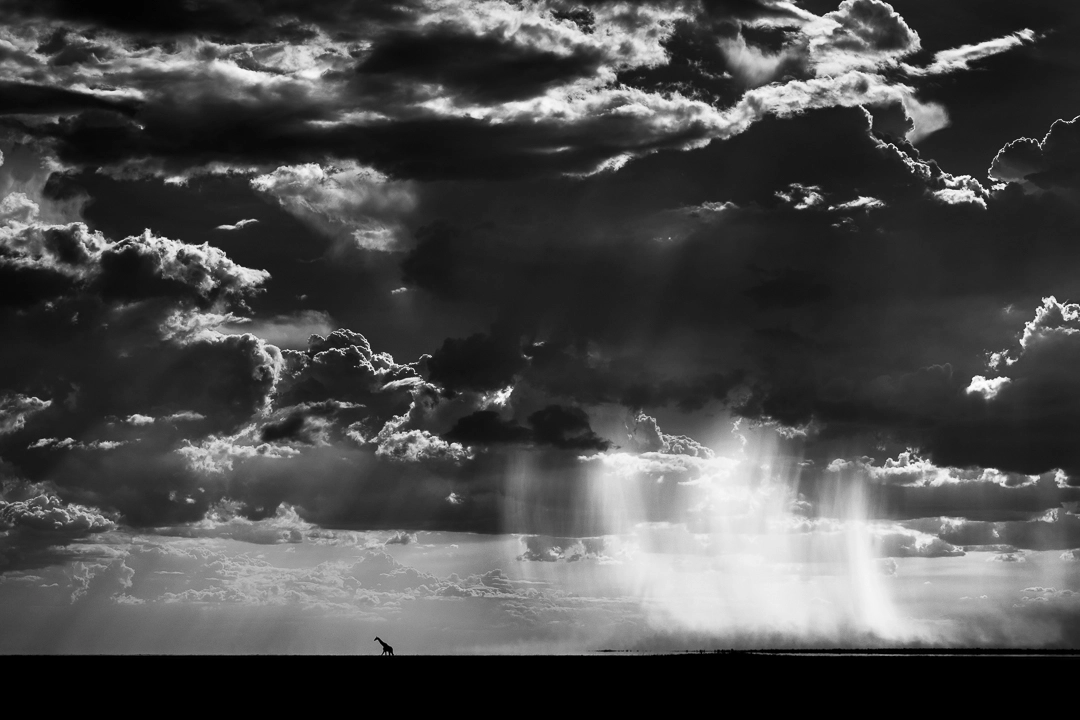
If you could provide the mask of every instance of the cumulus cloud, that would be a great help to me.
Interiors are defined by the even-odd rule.
[[[627,435],[632,444],[642,452],[656,452],[674,455],[685,455],[710,459],[714,457],[714,452],[691,438],[686,436],[676,436],[663,433],[659,427],[655,418],[640,413],[635,416],[628,416],[626,424]]]
[[[1034,325],[994,373],[980,364],[985,348],[1002,348],[1016,324],[1000,307],[1063,287],[1073,256],[1049,237],[1072,222],[1067,210],[951,173],[911,145],[948,126],[949,113],[921,77],[956,72],[1032,37],[1024,34],[938,52],[925,69],[903,65],[926,40],[887,3],[849,0],[824,16],[776,3],[592,4],[588,8],[411,2],[380,12],[351,7],[334,12],[279,3],[244,10],[175,7],[167,23],[46,3],[5,9],[12,81],[2,89],[20,107],[19,132],[55,155],[66,181],[117,190],[148,174],[172,180],[175,193],[201,194],[199,173],[213,173],[233,204],[215,222],[270,212],[254,229],[248,219],[207,231],[236,252],[145,233],[114,242],[103,228],[123,222],[103,213],[84,224],[47,224],[48,205],[29,190],[5,196],[0,283],[5,337],[15,337],[0,394],[0,433],[18,437],[3,454],[31,474],[75,486],[104,507],[145,510],[131,522],[194,522],[230,497],[246,522],[262,522],[287,505],[307,522],[492,530],[510,468],[525,464],[554,483],[530,499],[546,510],[569,507],[579,491],[565,484],[599,470],[675,494],[724,476],[731,463],[689,435],[666,434],[654,418],[671,411],[714,412],[726,401],[794,455],[805,452],[807,486],[841,453],[847,460],[833,475],[861,473],[885,490],[888,511],[953,507],[974,494],[916,500],[947,486],[985,485],[990,506],[1005,490],[1031,493],[1042,510],[1052,493],[1030,477],[1074,465],[1062,439],[1072,431],[1068,399],[1068,319]],[[357,288],[356,298],[270,278],[255,260],[293,253],[275,234],[305,233],[287,214],[345,246],[380,251],[318,259]],[[601,428],[596,407],[616,403],[625,427]],[[884,465],[835,447],[887,446]],[[66,18],[63,30],[36,30],[27,19],[47,13]],[[327,311],[296,311],[283,300],[304,293]],[[990,450],[970,440],[986,427],[999,442]],[[1044,139],[1036,159],[1069,155]],[[248,247],[251,230],[281,245]],[[142,473],[161,478],[152,489],[136,483]]]
[[[65,503],[56,494],[44,492],[27,499],[4,502],[0,506],[0,520],[6,529],[23,528],[44,533],[52,533],[59,537],[67,536],[72,538],[115,528],[114,523],[99,511],[82,505]]]
[[[965,391],[970,394],[977,394],[988,400],[993,399],[998,393],[1003,386],[1011,381],[1009,377],[987,378],[980,375],[972,376],[971,382]]]
[[[232,231],[239,230],[250,224],[257,223],[258,219],[243,219],[233,224],[225,224],[217,226],[215,229],[219,230]]]
[[[7,10],[11,43],[24,60],[11,84],[14,91],[37,96],[16,109],[43,114],[25,130],[56,145],[63,162],[82,167],[103,166],[120,175],[156,174],[183,181],[194,173],[259,172],[254,184],[300,218],[327,233],[368,249],[389,250],[408,242],[405,218],[416,209],[418,194],[406,178],[596,173],[665,147],[687,149],[737,134],[764,117],[829,106],[907,100],[915,112],[923,128],[942,124],[940,107],[913,103],[910,88],[892,83],[880,72],[920,47],[919,36],[889,4],[876,0],[845,0],[838,9],[819,17],[788,4],[753,3],[746,6],[646,3],[630,9],[608,3],[575,10],[486,2],[460,5],[417,1],[384,13],[343,11],[331,25],[319,13],[265,6],[245,11],[244,31],[224,19],[227,13],[176,12],[174,30],[88,12],[81,20],[109,28],[110,37],[72,27],[43,43],[27,17],[58,10]],[[726,100],[715,104],[695,99],[693,83],[649,81],[688,72]],[[147,48],[123,41],[152,26],[154,33],[199,40]],[[785,35],[779,47],[769,47],[769,31]],[[46,120],[48,112],[66,112],[62,122]]]
[[[125,441],[118,441],[98,440],[82,442],[69,437],[64,439],[56,438],[41,438],[32,443],[27,447],[30,449],[45,449],[50,448],[64,450],[72,449],[87,450],[112,450],[125,444]]]
[[[933,444],[935,459],[959,465],[974,464],[1027,473],[1041,473],[1060,467],[1072,476],[1078,466],[1067,437],[1075,420],[1070,409],[1079,389],[1069,369],[1076,349],[1076,325],[1080,312],[1074,304],[1060,302],[1048,296],[1036,310],[1034,318],[1026,323],[1017,347],[1009,350],[1000,377],[989,380],[981,376],[974,376],[966,394],[974,405],[965,412],[958,412],[944,426]]]
[[[1080,117],[1072,120],[1056,120],[1042,139],[1020,138],[1005,145],[996,155],[988,171],[990,178],[1019,184],[1028,192],[1052,190],[1059,191],[1071,191],[1076,189],[1080,178]]]
[[[821,188],[816,186],[804,186],[798,183],[793,183],[787,188],[776,192],[777,197],[791,204],[795,209],[804,210],[820,205],[824,202],[824,198],[821,192]]]
[[[330,236],[353,243],[360,248],[383,251],[400,249],[409,239],[403,221],[416,209],[418,202],[417,191],[413,183],[392,181],[377,171],[352,163],[339,167],[324,167],[314,164],[279,167],[271,173],[258,176],[251,181],[253,187],[277,200],[286,210]]]
[[[822,16],[823,22],[812,24],[810,45],[820,73],[833,73],[845,67],[863,66],[910,54],[921,48],[920,37],[888,3],[877,0],[844,0],[836,10]]]
[[[241,302],[269,278],[268,272],[243,267],[233,262],[223,251],[208,244],[197,246],[155,235],[150,232],[113,242],[96,232],[91,232],[85,224],[51,225],[15,222],[6,224],[0,240],[6,252],[0,271],[22,279],[23,292],[10,291],[8,304],[25,305],[63,296],[76,287],[87,290],[108,302],[133,302],[154,298],[169,298],[191,302],[201,308],[208,308],[218,301]]]
[[[53,402],[17,393],[0,397],[0,434],[16,432],[24,428],[27,418],[49,407]]]
[[[89,559],[93,551],[81,553],[81,548],[72,545],[75,541],[112,530],[116,527],[115,518],[95,507],[63,500],[50,485],[7,480],[0,494],[0,572],[59,564],[81,556]]]
[[[334,400],[304,403],[293,406],[279,408],[264,418],[258,428],[258,439],[268,442],[308,445],[328,445],[335,439],[341,440],[342,426],[348,426],[358,418],[367,418],[368,412],[362,405]]]
[[[427,431],[415,429],[403,432],[380,432],[376,454],[399,461],[416,462],[436,460],[459,461],[469,458],[471,454],[470,450],[458,443],[449,442]]]
[[[305,351],[285,350],[283,378],[278,392],[281,406],[306,403],[332,402],[361,405],[366,408],[363,418],[353,417],[350,432],[352,438],[362,444],[379,437],[378,442],[389,442],[386,452],[404,457],[441,447],[450,453],[465,452],[460,447],[452,448],[423,429],[410,424],[408,411],[415,406],[413,394],[425,392],[425,385],[419,374],[417,364],[399,364],[386,352],[373,352],[364,335],[344,329],[339,329],[324,335],[311,335]]]
[[[195,444],[189,443],[175,450],[176,454],[183,458],[191,469],[207,474],[220,474],[233,469],[235,460],[255,457],[274,458],[288,458],[298,455],[299,451],[293,448],[277,446],[267,443],[255,445],[236,443],[233,439],[212,436]]]
[[[267,272],[243,267],[214,246],[183,243],[148,231],[116,242],[78,222],[52,226],[28,216],[29,222],[8,222],[0,236],[0,274],[5,277],[0,323],[11,350],[0,364],[9,378],[3,393],[5,441],[0,451],[32,480],[50,480],[64,493],[78,490],[102,508],[133,513],[129,521],[147,508],[148,495],[180,509],[188,505],[185,481],[169,469],[168,451],[189,434],[230,431],[266,407],[282,367],[279,350],[252,335],[225,336],[213,330],[222,318],[242,311],[268,278]],[[156,473],[162,484],[132,493],[126,485],[133,473]],[[49,417],[49,428],[35,430],[35,417]]]

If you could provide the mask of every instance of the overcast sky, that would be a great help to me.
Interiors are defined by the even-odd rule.
[[[1077,646],[1080,637],[1080,146],[1080,10],[1058,0],[1013,3],[852,0],[649,0],[167,1],[146,5],[87,0],[0,0],[0,652],[280,652],[378,654],[377,634],[403,654],[671,650],[726,647]]]

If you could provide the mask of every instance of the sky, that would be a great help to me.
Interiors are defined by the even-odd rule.
[[[401,654],[562,654],[768,648],[1077,648],[1080,643],[1080,184],[1080,8],[1054,0],[1013,3],[852,0],[496,0],[105,2],[97,0],[0,0],[0,653],[380,654],[379,636]]]

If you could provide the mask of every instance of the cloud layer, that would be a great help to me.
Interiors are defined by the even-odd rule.
[[[499,2],[169,3],[153,13],[52,0],[5,4],[0,29],[0,436],[3,562],[22,570],[72,558],[90,537],[126,527],[174,538],[274,544],[312,543],[333,530],[380,531],[379,547],[412,551],[421,530],[523,535],[520,561],[534,567],[617,563],[628,537],[657,553],[724,559],[757,549],[770,560],[815,564],[850,553],[844,542],[866,521],[868,558],[945,559],[991,547],[1004,560],[1080,548],[1074,504],[1080,499],[1077,266],[1077,134],[1074,107],[1015,121],[1019,111],[969,115],[981,81],[1015,87],[1017,76],[1048,77],[1046,96],[1070,97],[1068,80],[1037,63],[1076,67],[1068,36],[1078,19],[1037,2],[1014,17],[957,3],[956,22],[928,21],[914,3],[846,0],[834,6],[772,2]],[[453,580],[402,568],[380,553],[306,577],[253,563],[241,569],[195,549],[183,569],[220,561],[219,573],[174,590],[176,601],[308,602],[305,582],[335,588],[332,601],[358,608],[391,592],[418,598],[525,596],[501,571]],[[130,576],[104,561],[82,567],[73,594],[87,590],[96,571]],[[139,579],[141,556],[168,554],[150,543],[130,556]]]

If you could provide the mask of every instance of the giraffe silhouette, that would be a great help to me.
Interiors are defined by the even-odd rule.
[[[383,650],[382,655],[394,656],[393,648],[388,644],[380,639],[378,636],[373,639],[378,642],[382,645]]]

